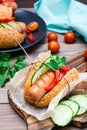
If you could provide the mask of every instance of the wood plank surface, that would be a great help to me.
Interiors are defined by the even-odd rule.
[[[2,88],[0,88],[0,130],[27,130],[27,126],[23,119],[13,110],[8,102],[7,91],[8,88],[4,87]],[[75,55],[81,53],[79,52],[83,52],[86,48],[87,50],[87,42],[86,44],[82,38],[77,38],[75,43],[73,44],[65,44],[64,40],[64,36],[59,34],[58,33],[59,37],[59,42],[61,47],[59,52],[58,55],[61,56],[66,56],[68,58]],[[44,52],[48,50],[47,47],[47,39],[46,37],[36,46],[34,46],[34,48],[27,50],[28,53],[33,60],[39,53]],[[70,126],[60,129],[62,130],[80,130],[80,129],[72,127],[68,127]],[[24,55],[23,51],[22,53],[19,53],[12,55],[11,61],[12,59],[12,61],[16,59],[15,58],[20,55]],[[79,69],[80,67],[80,71],[85,71],[85,66],[84,68],[85,63],[81,64],[77,67],[79,71]],[[26,10],[35,11],[31,8],[27,8]],[[74,66],[79,63],[78,62],[72,65],[73,66]],[[83,61],[83,58],[80,60]],[[83,130],[87,130],[87,128],[85,129]],[[71,61],[71,58],[70,59]],[[74,59],[73,60],[74,62]]]
[[[0,130],[27,130],[27,128],[26,124],[22,118],[14,111],[10,105],[11,104],[0,104]]]
[[[38,0],[15,0],[17,3],[19,8],[28,8],[33,7],[33,4]]]

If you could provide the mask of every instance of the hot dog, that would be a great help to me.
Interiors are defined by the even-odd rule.
[[[26,24],[22,22],[17,22],[15,21],[15,17],[13,17],[12,11],[12,7],[10,7],[0,4],[0,40],[1,38],[0,43],[0,48],[9,48],[18,46],[18,42],[19,44],[23,43],[24,40],[26,36],[25,30],[26,28]]]
[[[48,86],[53,82],[54,78],[54,73],[51,71],[48,72],[41,76],[39,80],[38,79],[30,89],[28,95],[29,93],[29,100],[31,100],[33,102],[37,101],[41,99],[41,97],[43,97],[47,92],[45,88],[46,87]]]
[[[15,11],[18,7],[17,3],[13,1],[14,2],[3,2],[3,5],[10,7],[12,7],[12,10]]]
[[[25,83],[24,92],[24,96],[25,100],[32,104],[33,104],[38,107],[47,107],[52,99],[68,84],[68,82],[70,82],[74,81],[78,79],[78,73],[76,69],[74,68],[70,70],[68,70],[65,74],[63,70],[63,74],[62,71],[63,66],[62,66],[56,70],[50,69],[46,69],[48,70],[44,72],[46,73],[44,73],[32,83],[32,79],[34,79],[35,74],[39,72],[37,71],[43,68],[40,68],[46,63],[45,61],[50,57],[46,58],[48,57],[42,57],[42,61],[41,59],[39,60],[43,62],[41,62],[37,61],[39,62],[35,63],[35,69],[32,65],[31,67],[31,71],[30,71],[26,81]],[[57,77],[58,75],[58,78],[55,77],[55,73]]]
[[[0,0],[0,4],[8,7],[11,7],[14,12],[18,7],[17,3],[13,0]]]

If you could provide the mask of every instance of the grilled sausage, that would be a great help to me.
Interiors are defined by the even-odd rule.
[[[33,84],[29,90],[28,96],[29,94],[29,99],[35,101],[40,100],[40,98],[44,96],[47,92],[45,89],[45,87],[49,86],[54,80],[54,72],[50,71],[46,73],[39,78],[41,79],[39,79]]]
[[[26,24],[23,22],[17,22],[21,27],[21,32],[25,32],[26,28]]]

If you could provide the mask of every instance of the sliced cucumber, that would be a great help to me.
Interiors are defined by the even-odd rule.
[[[1,23],[1,27],[2,26],[5,28],[12,29],[14,28],[9,25],[5,23]]]
[[[83,95],[87,97],[87,94],[83,94]]]
[[[78,95],[71,96],[69,99],[78,103],[80,107],[79,111],[78,109],[77,115],[80,115],[86,112],[87,110],[87,100],[86,96],[82,94],[78,94]]]
[[[17,23],[14,21],[13,22],[9,22],[8,25],[10,25],[13,29],[17,29],[20,33],[21,31],[21,26]]]
[[[70,123],[71,119],[72,121],[73,114],[72,109],[66,105],[62,104],[58,104],[55,108],[54,111],[54,115],[52,116],[52,120],[56,125],[61,126],[65,126]]]
[[[73,113],[73,117],[76,116],[77,113],[80,107],[79,104],[71,100],[63,100],[65,101],[61,101],[60,104],[64,104],[68,106],[72,109]]]
[[[38,78],[39,80],[40,76],[46,72],[48,71],[46,70],[50,69],[45,65],[44,65],[40,68],[38,68],[40,69],[36,71],[32,78],[31,83],[32,85]]]
[[[49,61],[50,62],[51,59],[54,59],[58,56],[54,55],[49,57],[44,61],[44,64],[43,62],[37,71],[36,71],[32,77],[31,81],[31,85],[32,84],[37,80],[41,77],[40,76],[47,72],[50,68],[46,65]]]
[[[1,25],[0,23],[0,28],[5,28]]]

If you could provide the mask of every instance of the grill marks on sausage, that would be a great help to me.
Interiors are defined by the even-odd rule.
[[[41,97],[43,97],[47,92],[45,89],[45,87],[49,86],[54,80],[54,72],[50,71],[48,72],[43,75],[33,84],[29,90],[28,96],[29,94],[29,99],[33,101],[36,101],[41,99]]]

